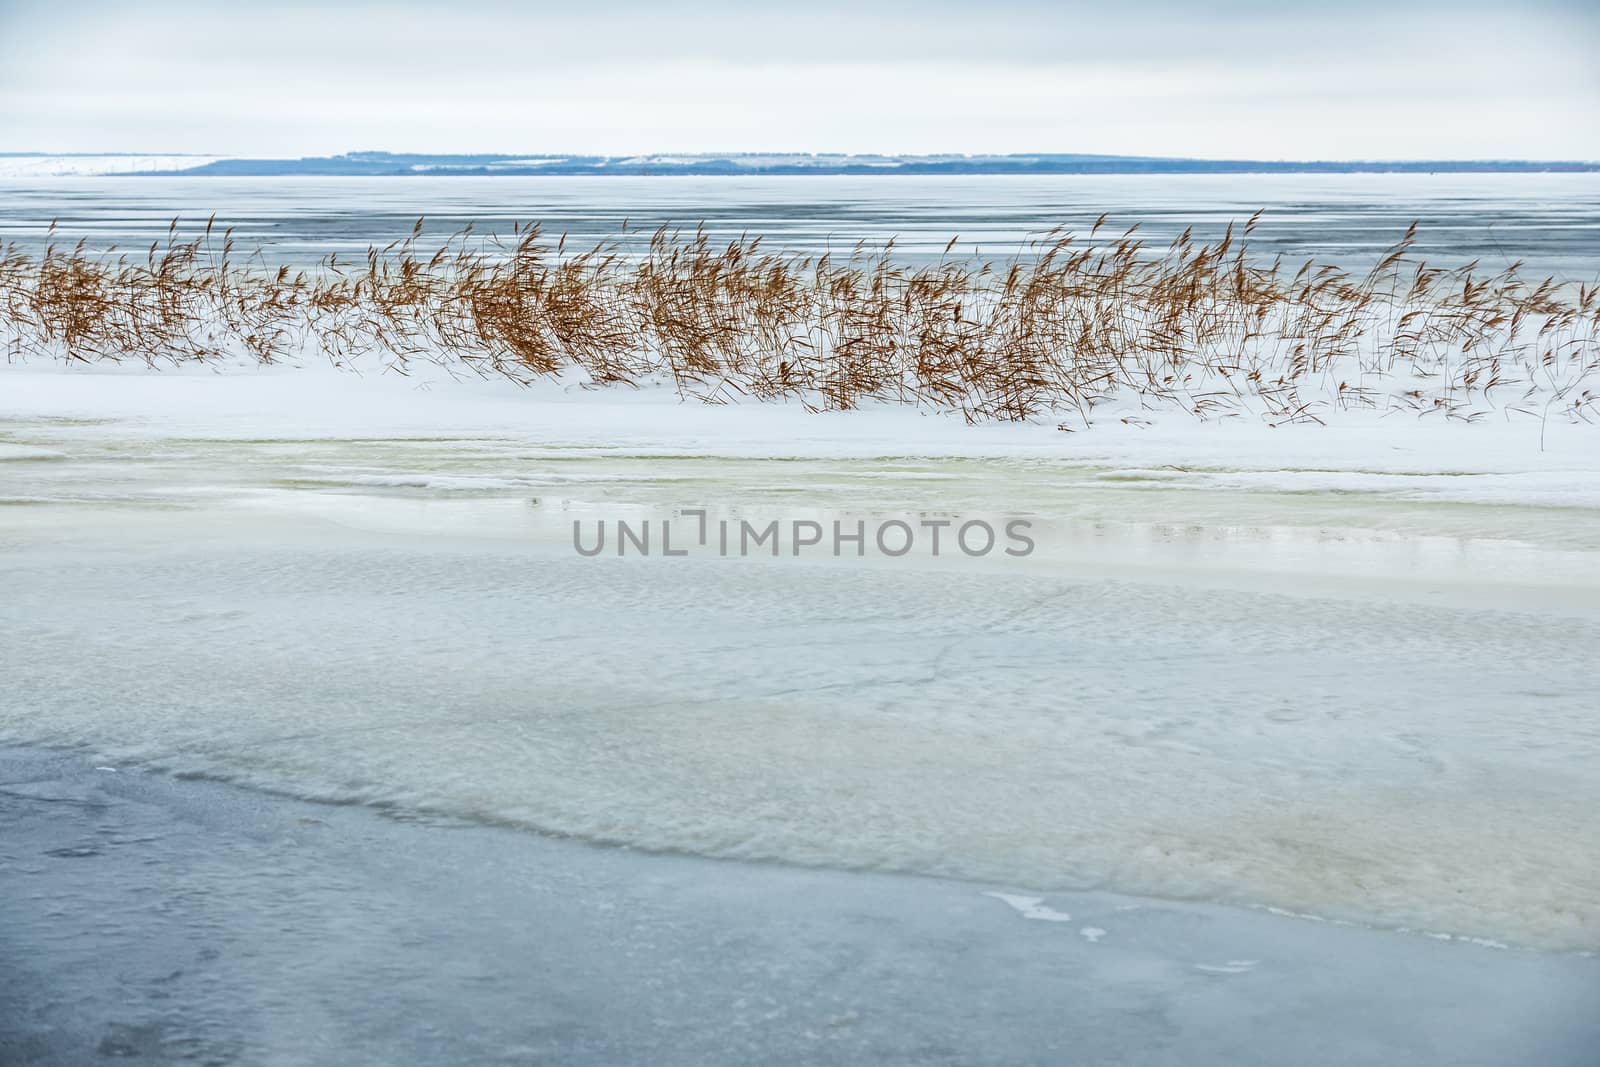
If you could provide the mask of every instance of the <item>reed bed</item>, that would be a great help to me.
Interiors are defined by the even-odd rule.
[[[1322,422],[1333,412],[1367,410],[1475,421],[1494,413],[1589,421],[1600,415],[1600,286],[1526,281],[1515,264],[1497,272],[1434,268],[1412,256],[1416,225],[1368,272],[1356,274],[1311,261],[1293,267],[1249,253],[1258,213],[1213,244],[1195,244],[1189,231],[1162,249],[1099,221],[1083,236],[1057,229],[1030,241],[999,264],[951,257],[917,269],[897,262],[894,243],[819,256],[764,250],[760,237],[715,242],[703,231],[658,230],[643,244],[613,240],[576,251],[531,225],[504,239],[479,239],[468,229],[425,251],[422,227],[351,264],[330,256],[312,271],[268,270],[259,252],[241,254],[230,231],[178,240],[176,227],[139,257],[54,243],[35,257],[8,243],[0,260],[0,316],[10,360],[139,361],[152,367],[251,360],[267,365],[315,358],[407,375],[423,360],[462,374],[506,377],[521,383],[568,373],[608,386],[669,381],[682,395],[710,402],[790,399],[824,411],[892,401],[958,413],[969,421],[1057,419],[1064,430],[1091,424],[1102,414],[1137,421],[1140,411],[1179,408],[1201,418],[1257,417],[1275,423]]]

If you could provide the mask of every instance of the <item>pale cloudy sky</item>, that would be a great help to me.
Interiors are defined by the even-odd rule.
[[[582,0],[562,4],[503,0],[398,3],[209,3],[198,0],[0,0],[0,151],[140,151],[296,156],[353,150],[627,153],[673,151],[1081,152],[1281,159],[1600,158],[1600,4],[1570,0],[1373,2],[1234,0],[1206,5],[1150,0],[1126,2],[835,0],[803,4]]]

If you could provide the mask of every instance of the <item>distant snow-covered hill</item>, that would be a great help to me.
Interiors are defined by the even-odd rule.
[[[1503,160],[1313,161],[1203,159],[1054,153],[994,155],[937,154],[913,155],[813,153],[688,153],[621,156],[497,154],[428,154],[369,151],[319,157],[256,158],[203,155],[74,154],[70,155],[0,154],[0,179],[93,175],[179,174],[198,176],[322,176],[739,175],[911,174],[916,175],[1093,174],[1391,173],[1600,172],[1600,162]]]
[[[182,171],[215,163],[224,157],[192,155],[162,155],[86,154],[50,155],[0,154],[0,178],[58,177]]]

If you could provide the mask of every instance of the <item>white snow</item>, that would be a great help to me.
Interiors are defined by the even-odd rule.
[[[902,457],[1043,460],[1096,467],[1105,483],[1166,482],[1220,489],[1319,493],[1370,492],[1428,501],[1600,508],[1600,458],[1594,426],[1511,416],[1474,425],[1358,412],[1343,413],[1329,426],[1278,426],[1242,421],[1201,423],[1182,411],[1146,413],[1134,425],[1108,409],[1090,431],[1061,432],[1054,421],[964,426],[957,417],[883,403],[855,412],[810,413],[797,404],[706,404],[681,398],[670,386],[596,387],[571,379],[543,380],[525,388],[506,380],[456,381],[437,368],[421,367],[407,377],[373,368],[364,373],[320,365],[148,368],[99,363],[88,366],[38,362],[0,364],[0,418],[119,419],[119,432],[191,435],[223,440],[286,436],[302,440],[421,435],[472,437],[508,435],[527,442],[634,455],[828,459]],[[32,446],[8,443],[1,459]]]
[[[1053,909],[1044,903],[1045,898],[1025,896],[994,891],[987,891],[984,895],[992,897],[1005,903],[1015,910],[1023,919],[1051,922],[1070,922],[1072,918],[1070,914]]]
[[[0,155],[0,179],[20,179],[54,177],[79,177],[146,172],[176,171],[202,166],[228,157],[192,155],[150,155],[89,154],[85,155]]]
[[[1242,974],[1251,970],[1260,962],[1256,960],[1230,960],[1225,963],[1217,964],[1194,964],[1194,970],[1214,974]]]

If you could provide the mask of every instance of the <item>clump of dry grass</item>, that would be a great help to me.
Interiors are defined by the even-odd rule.
[[[417,359],[521,381],[578,368],[599,384],[668,379],[685,395],[710,400],[793,398],[818,409],[849,409],[872,399],[957,411],[970,421],[1057,418],[1088,424],[1108,404],[1182,408],[1200,417],[1259,416],[1275,422],[1321,422],[1329,412],[1362,409],[1415,412],[1471,421],[1494,411],[1589,420],[1600,414],[1600,287],[1524,281],[1517,265],[1483,276],[1475,265],[1443,271],[1411,257],[1415,224],[1373,270],[1358,275],[1309,261],[1294,270],[1250,256],[1246,245],[1260,212],[1214,245],[1195,245],[1188,230],[1164,250],[1150,250],[1132,230],[1108,232],[1103,216],[1083,238],[1060,229],[1040,236],[1000,265],[948,259],[917,269],[897,264],[893,243],[837,256],[764,251],[760,237],[715,245],[705,233],[658,230],[638,254],[610,241],[576,252],[532,227],[515,231],[509,242],[475,240],[469,228],[424,257],[421,220],[410,235],[347,265],[332,256],[311,272],[266,269],[259,255],[239,256],[231,232],[177,241],[176,226],[141,258],[50,244],[39,259],[8,245],[0,259],[0,304],[10,359],[139,360],[152,366],[247,357],[268,364],[317,353],[341,365],[372,359],[401,374]]]

